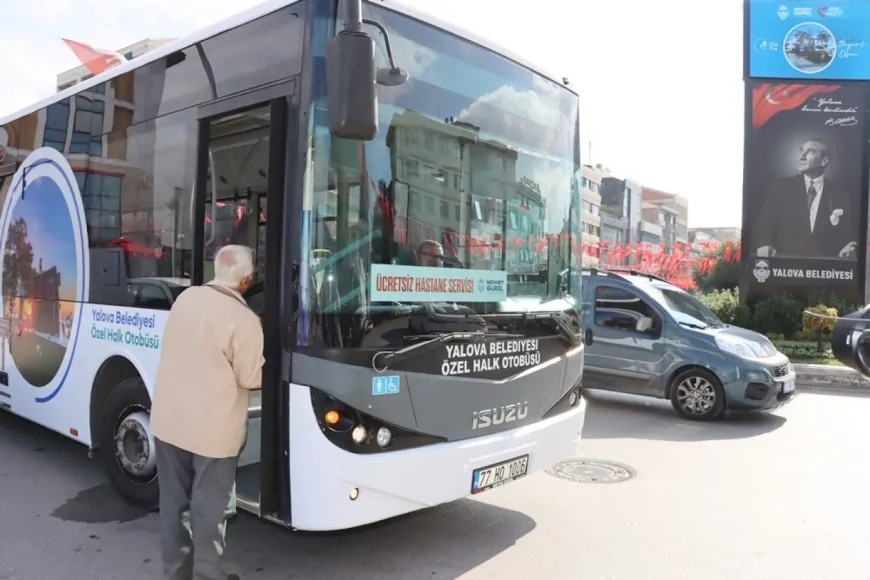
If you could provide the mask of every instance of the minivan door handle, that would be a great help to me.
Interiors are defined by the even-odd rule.
[[[587,346],[592,345],[593,341],[593,334],[591,329],[587,329],[585,333],[585,343]]]

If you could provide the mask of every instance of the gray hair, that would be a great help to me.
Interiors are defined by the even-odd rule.
[[[219,250],[215,256],[214,262],[215,282],[234,288],[238,286],[243,279],[250,276],[254,273],[253,252],[251,248],[243,245],[226,245]]]

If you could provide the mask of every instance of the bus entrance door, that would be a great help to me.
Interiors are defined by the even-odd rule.
[[[264,327],[266,365],[263,370],[263,385],[271,384],[278,375],[275,365],[280,357],[269,356],[276,345],[270,344],[278,334],[269,326],[277,324],[278,317],[264,298],[270,295],[270,284],[277,284],[277,269],[267,268],[266,246],[270,235],[281,236],[280,227],[273,232],[267,229],[266,216],[267,202],[277,195],[283,195],[283,189],[272,176],[274,159],[283,159],[284,139],[276,139],[273,112],[287,106],[285,100],[277,99],[263,105],[215,115],[200,121],[199,157],[196,196],[197,211],[202,212],[202,229],[197,232],[197,244],[195,249],[194,284],[206,283],[214,277],[214,257],[221,247],[231,244],[246,245],[255,252],[255,283],[245,296],[248,306],[260,316]],[[247,435],[240,456],[236,481],[236,504],[241,508],[261,516],[273,510],[262,505],[264,497],[272,496],[274,482],[275,446],[262,443],[274,440],[274,421],[269,421],[268,395],[264,398],[262,390],[252,391],[249,408]],[[271,262],[277,265],[278,261],[273,257]],[[283,176],[283,167],[277,169]]]

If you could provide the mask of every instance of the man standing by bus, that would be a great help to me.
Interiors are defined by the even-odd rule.
[[[226,512],[246,431],[250,391],[261,387],[264,337],[259,317],[249,309],[242,295],[252,284],[254,273],[252,251],[245,246],[227,245],[215,255],[215,279],[206,285],[185,290],[174,303],[164,330],[151,414],[151,426],[155,439],[159,480],[161,549],[165,578],[169,580],[226,580],[238,577],[222,571],[220,560],[226,545]],[[190,530],[185,527],[184,517],[189,510]]]

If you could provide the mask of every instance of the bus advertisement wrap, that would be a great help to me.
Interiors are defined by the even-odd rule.
[[[44,147],[32,152],[15,174],[0,215],[0,240],[4,253],[0,299],[4,321],[11,329],[11,338],[3,343],[3,369],[9,376],[9,386],[0,386],[0,395],[14,402],[16,410],[25,416],[36,414],[36,407],[57,409],[57,413],[41,411],[39,416],[50,426],[61,430],[67,406],[75,403],[65,400],[63,388],[68,380],[93,380],[106,356],[115,351],[129,356],[142,372],[155,368],[159,355],[160,335],[169,313],[89,304],[92,297],[91,255],[81,194],[73,171],[64,156],[51,147]],[[30,392],[21,391],[24,384]]]
[[[748,277],[750,293],[767,294],[786,291],[805,291],[823,286],[845,297],[855,297],[860,288],[858,267],[859,245],[865,237],[860,230],[863,221],[860,215],[863,171],[865,88],[857,85],[824,85],[752,83],[748,87],[753,98],[746,138],[747,157],[744,198],[744,276]]]
[[[796,2],[790,1],[750,0],[748,42],[746,53],[749,63],[749,77],[756,78],[811,79],[822,80],[870,80],[870,35],[867,31],[870,26],[870,2],[833,3],[814,0]]]

